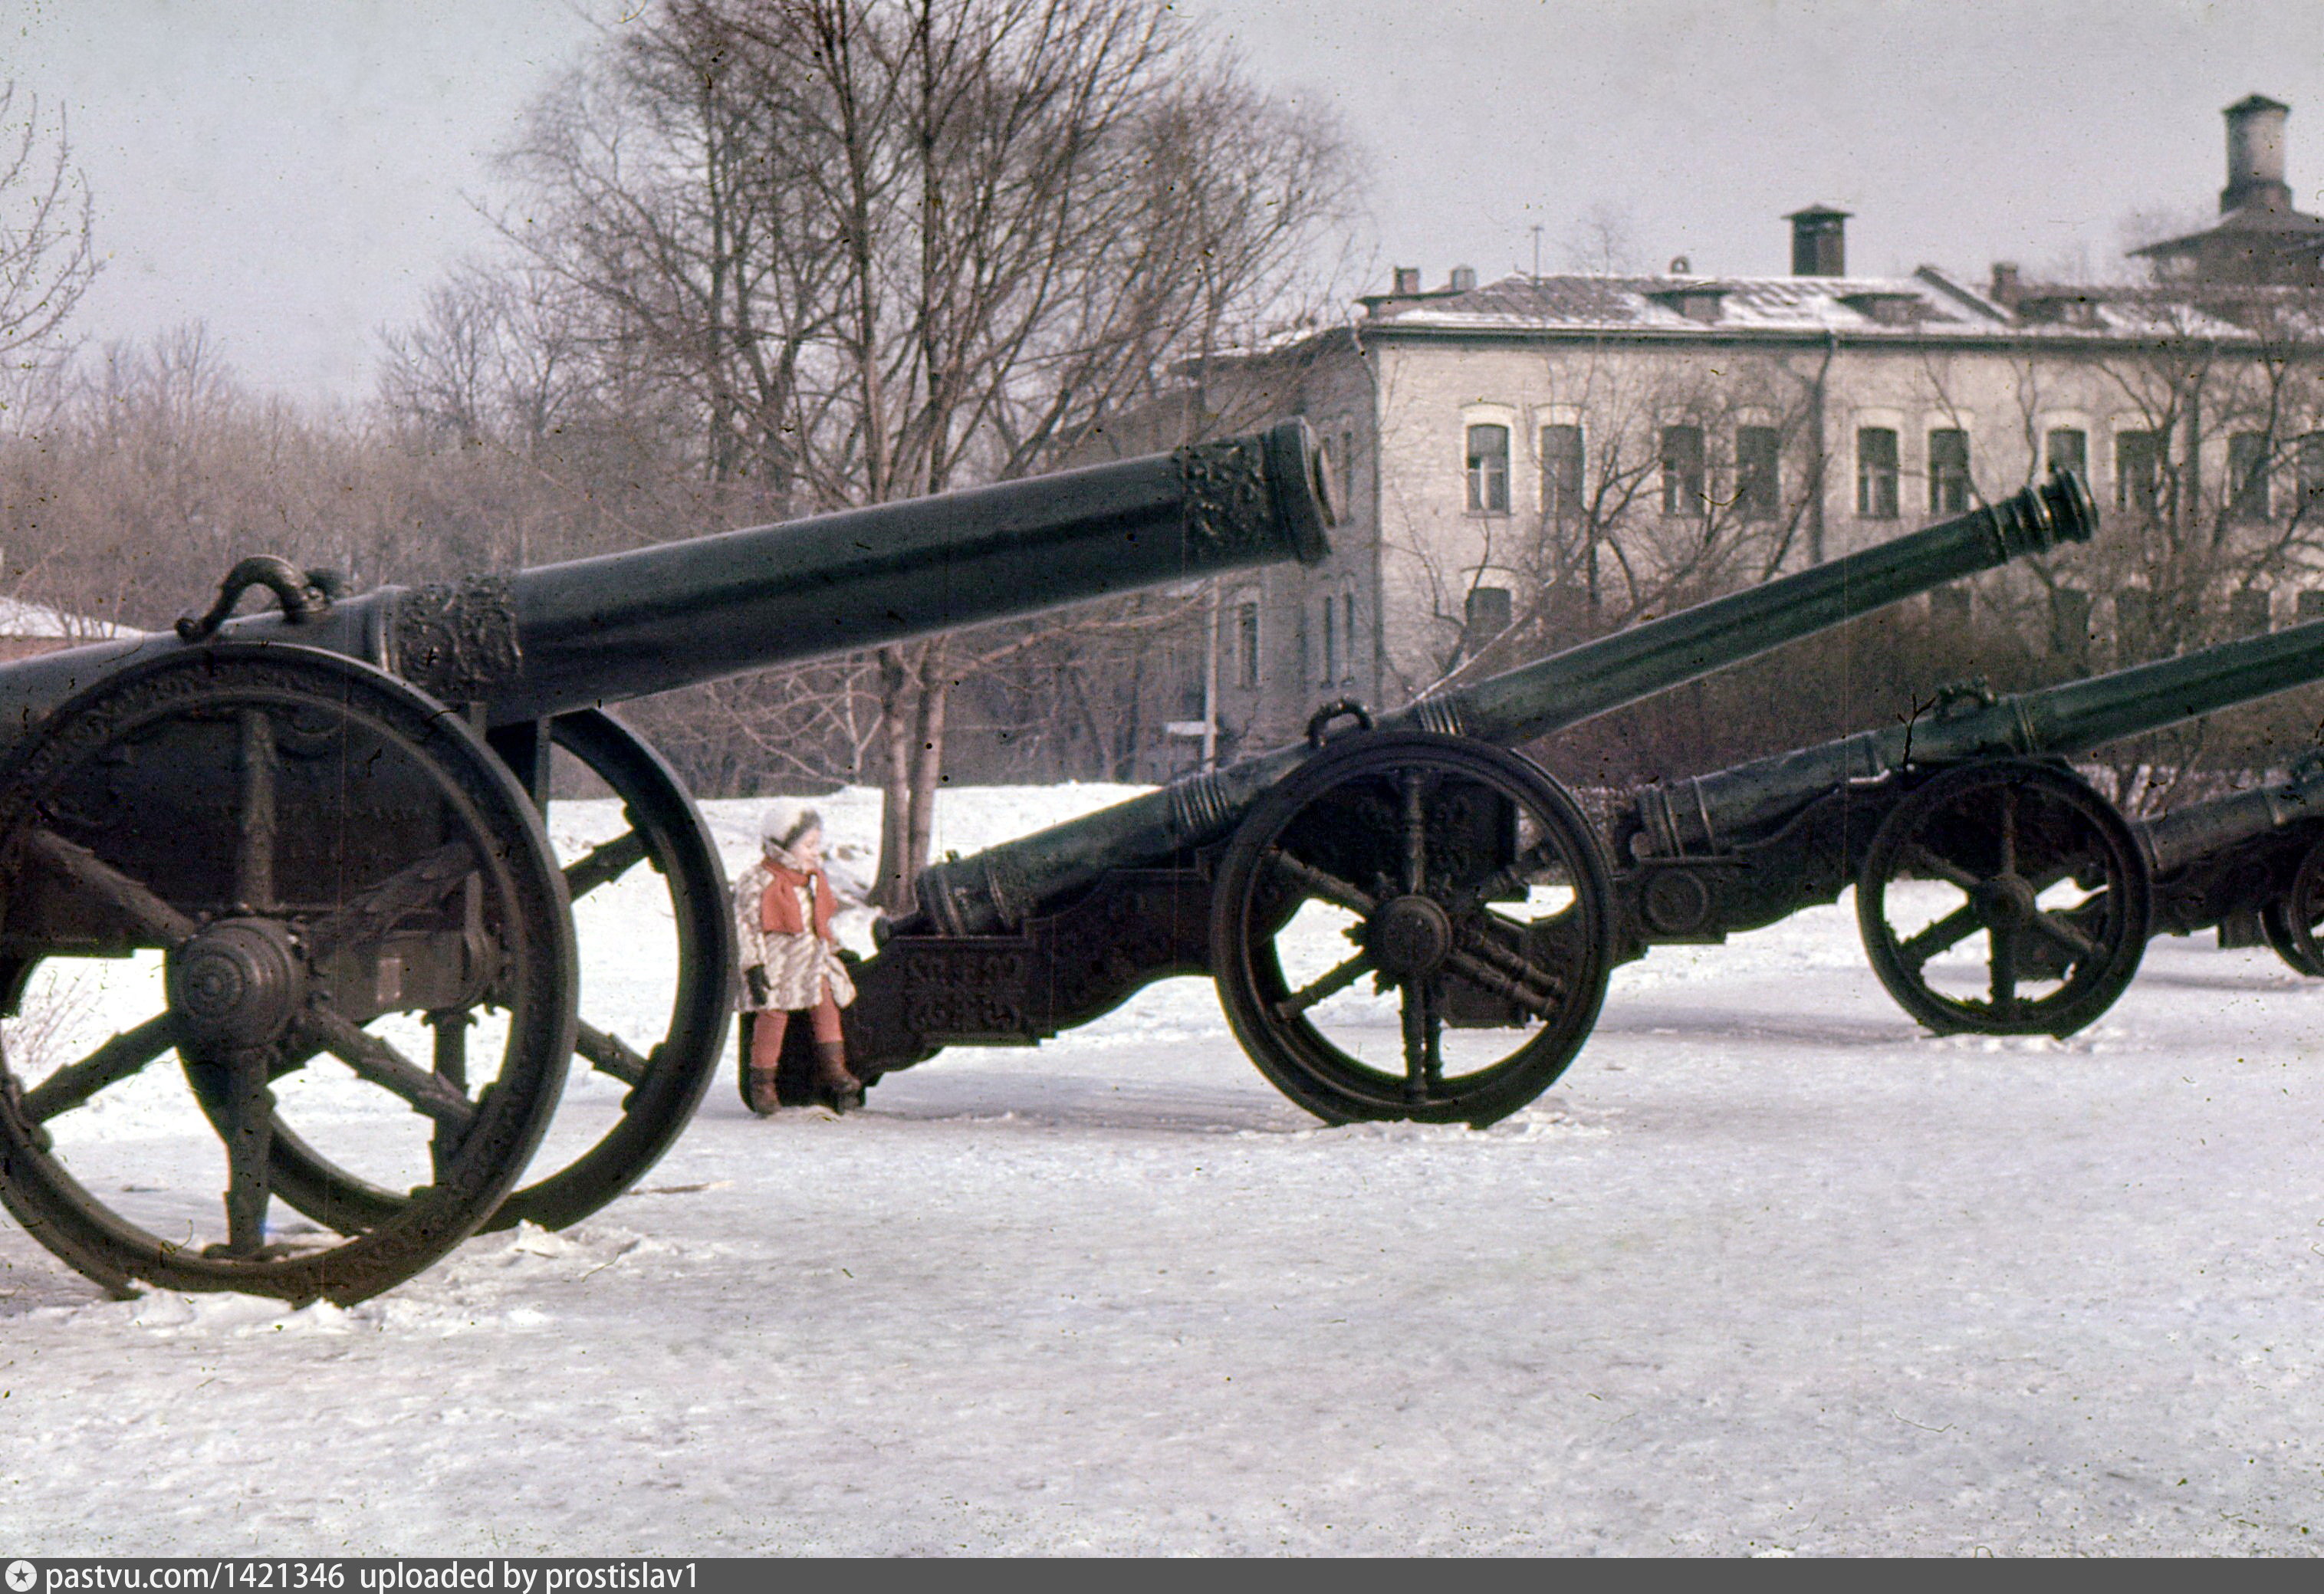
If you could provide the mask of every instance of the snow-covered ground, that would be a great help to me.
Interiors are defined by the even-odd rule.
[[[0,1221],[0,1553],[749,1553],[789,1552],[2304,1553],[2324,1539],[2324,1181],[2318,1178],[2324,991],[2264,954],[2163,940],[2118,1008],[2069,1043],[1926,1038],[1866,972],[1845,902],[1719,948],[1665,949],[1618,973],[1597,1036],[1549,1097],[1493,1129],[1318,1127],[1276,1095],[1235,1050],[1205,985],[1178,981],[1038,1051],[955,1051],[878,1086],[864,1114],[749,1118],[724,1076],[678,1148],[634,1191],[574,1231],[487,1236],[389,1295],[350,1310],[165,1294],[111,1303]],[[631,951],[641,898],[593,898],[586,1011],[649,1037],[667,995]],[[965,851],[1120,794],[1087,788],[954,794],[938,845]],[[187,1110],[157,1069],[100,1119],[99,1145],[134,1168],[176,1156]],[[842,879],[867,866],[873,806],[858,792],[827,804]],[[576,1075],[560,1125],[576,1137],[608,1108],[604,1086]],[[751,806],[713,806],[731,859],[749,847]],[[140,1000],[140,971],[123,967],[88,1021]],[[601,834],[610,815],[579,804],[557,820],[568,843]]]

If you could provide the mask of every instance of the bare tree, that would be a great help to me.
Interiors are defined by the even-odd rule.
[[[60,114],[52,135],[43,129],[40,101],[11,81],[0,82],[0,360],[13,377],[48,365],[69,349],[60,334],[99,267],[93,247],[93,208],[87,184],[71,160],[69,133]]]
[[[597,380],[669,395],[692,419],[695,469],[740,488],[733,502],[775,515],[867,504],[1028,475],[1084,453],[1107,419],[1154,404],[1195,362],[1313,307],[1301,292],[1318,239],[1345,208],[1351,178],[1334,131],[1260,93],[1156,0],[665,0],[535,110],[506,170],[524,195],[505,231],[530,265],[567,287]],[[901,907],[927,848],[951,692],[970,672],[1022,656],[1013,635],[986,644],[936,640],[885,650],[878,660],[878,765],[889,797],[881,869],[882,900]],[[1201,403],[1185,407],[1191,430],[1209,423]]]

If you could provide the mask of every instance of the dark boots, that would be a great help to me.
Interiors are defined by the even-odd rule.
[[[844,1113],[862,1107],[864,1099],[862,1084],[847,1070],[844,1044],[818,1041],[815,1046],[817,1091],[824,1102],[835,1111]]]

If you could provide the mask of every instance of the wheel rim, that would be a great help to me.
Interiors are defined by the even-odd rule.
[[[611,840],[580,850],[562,871],[574,910],[581,962],[575,1075],[537,1161],[551,1170],[512,1193],[485,1227],[498,1230],[523,1221],[560,1229],[588,1216],[633,1184],[673,1144],[700,1103],[723,1053],[735,956],[726,880],[714,841],[674,772],[646,743],[608,714],[590,709],[551,722],[552,742],[611,788],[622,806],[623,829]],[[317,1221],[353,1233],[390,1221],[408,1198],[332,1164],[296,1134],[281,1132],[273,1150],[276,1189],[287,1202]],[[592,1013],[593,995],[634,972],[622,965],[649,961],[632,937],[666,913],[672,927],[669,965],[659,972],[672,996],[664,1037],[641,1049],[628,1043],[612,1018]],[[650,867],[667,887],[666,902],[608,901],[641,865]],[[462,1036],[438,1027],[438,1043],[456,1049]],[[596,1086],[601,1079],[620,1086],[618,1097]]]
[[[2052,765],[2008,759],[1956,769],[1935,777],[1905,797],[1877,830],[1858,874],[1857,904],[1860,930],[1874,969],[1891,993],[1913,1016],[1939,1032],[2070,1035],[2112,1005],[2135,972],[2152,925],[2152,886],[2137,841],[2117,812],[2082,780]]]
[[[2285,892],[2263,908],[2262,925],[2272,947],[2290,967],[2308,977],[2324,977],[2324,941],[2319,941],[2319,931],[2324,925],[2324,843],[2319,843],[2302,857]]]
[[[16,757],[0,790],[0,852],[13,889],[0,988],[36,1001],[78,971],[142,952],[117,978],[151,981],[146,1017],[106,1041],[0,1060],[0,1196],[41,1242],[98,1282],[357,1301],[422,1269],[489,1219],[521,1172],[554,1110],[573,1034],[574,952],[562,880],[526,797],[483,742],[434,700],[355,660],[296,648],[217,645],[124,672],[67,705]],[[395,1215],[349,1237],[272,1220],[274,1138],[296,1116],[335,1162],[410,1188]],[[463,1077],[412,1060],[406,997],[425,995],[431,1006],[475,1017],[489,1041]],[[207,1112],[152,1065],[173,1055],[215,1107]]]
[[[1419,733],[1349,737],[1271,791],[1242,823],[1221,861],[1212,932],[1213,965],[1223,1007],[1240,1043],[1264,1073],[1297,1103],[1328,1120],[1379,1119],[1489,1123],[1530,1102],[1566,1068],[1593,1025],[1611,964],[1609,897],[1601,849],[1569,797],[1536,765],[1504,749]]]

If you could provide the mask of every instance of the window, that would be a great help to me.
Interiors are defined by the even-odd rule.
[[[1350,678],[1355,675],[1357,667],[1356,598],[1352,594],[1343,594],[1342,597],[1342,631],[1344,645],[1344,667]]]
[[[2160,503],[2162,456],[2160,434],[2153,431],[2126,431],[2116,434],[2116,508],[2153,512]]]
[[[1661,448],[1662,508],[1665,515],[1697,515],[1705,508],[1702,432],[1700,428],[1690,425],[1671,426],[1663,429]]]
[[[1775,428],[1740,425],[1736,433],[1737,505],[1742,518],[1748,521],[1771,520],[1779,513],[1779,434]]]
[[[1897,433],[1886,428],[1863,428],[1857,434],[1858,474],[1858,514],[1865,519],[1894,520],[1899,516]]]
[[[1552,425],[1540,428],[1541,503],[1545,519],[1563,519],[1578,513],[1582,504],[1583,475],[1582,430],[1579,425]]]
[[[2087,436],[2082,430],[2076,428],[2059,428],[2049,431],[2046,439],[2047,465],[2050,471],[2068,470],[2087,475]]]
[[[2237,433],[2229,438],[2227,465],[2228,513],[2231,519],[2241,521],[2265,521],[2271,512],[2269,470],[2269,439],[2265,433]]]
[[[2298,510],[2303,521],[2312,523],[2324,514],[2324,433],[2311,432],[2300,438],[2297,460],[2299,492]]]
[[[1334,600],[1328,595],[1323,600],[1322,659],[1323,662],[1322,679],[1328,685],[1339,677],[1334,606]]]
[[[1259,651],[1260,642],[1259,607],[1256,602],[1245,602],[1237,607],[1238,662],[1240,684],[1246,688],[1256,688],[1259,683]]]
[[[1508,428],[1498,425],[1476,425],[1467,428],[1467,505],[1470,512],[1505,513],[1508,511]]]
[[[1951,515],[1966,512],[1969,506],[1969,439],[1965,430],[1954,428],[1932,429],[1928,436],[1928,467],[1929,507],[1931,513]]]
[[[1465,646],[1470,651],[1484,647],[1509,628],[1512,617],[1511,594],[1505,588],[1479,586],[1471,589],[1467,595]]]

